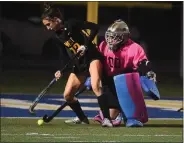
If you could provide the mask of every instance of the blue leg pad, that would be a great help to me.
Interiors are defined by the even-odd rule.
[[[120,106],[123,112],[123,113],[127,119],[136,119],[142,122],[142,123],[146,123],[148,121],[148,117],[147,110],[145,103],[141,86],[140,81],[140,77],[138,73],[126,73],[128,74],[123,74],[115,76],[114,77],[114,82],[118,99]]]
[[[155,100],[159,100],[160,99],[160,95],[157,87],[154,81],[153,81],[149,79],[145,76],[141,76],[140,78],[140,82],[143,89],[147,96],[148,96]]]
[[[88,77],[85,82],[84,84],[88,90],[91,90],[92,89],[91,84],[91,77]]]
[[[128,119],[126,123],[126,127],[143,127],[143,123],[135,119]]]

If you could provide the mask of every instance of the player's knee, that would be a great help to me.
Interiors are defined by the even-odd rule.
[[[99,92],[99,89],[97,85],[93,85],[92,83],[92,89],[94,93],[98,96]]]
[[[71,94],[67,93],[64,93],[64,99],[68,102],[72,102],[74,99],[73,95],[72,97]]]
[[[100,96],[102,94],[100,86],[100,82],[91,82],[91,86],[93,91],[96,95],[96,96]]]

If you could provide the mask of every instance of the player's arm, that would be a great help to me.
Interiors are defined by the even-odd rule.
[[[80,31],[84,30],[85,31],[90,30],[90,35],[88,32],[88,36],[85,36],[85,46],[87,46],[93,41],[99,30],[99,28],[98,24],[92,23],[93,22],[83,21],[78,20],[74,19],[72,19],[69,21],[71,28],[72,29],[76,28],[82,30]]]
[[[85,44],[86,46],[91,43],[92,43],[92,42],[97,34],[99,30],[99,25],[91,22],[86,21],[85,20],[81,26],[82,30],[86,30],[85,31],[89,29],[90,30],[90,34],[85,38]]]
[[[141,76],[146,76],[150,79],[156,81],[156,75],[154,71],[153,73],[153,69],[150,61],[148,60],[146,55],[142,47],[140,47],[139,46],[138,51],[134,58],[134,66],[138,72],[139,72]]]
[[[138,71],[140,74],[141,75],[147,76],[148,78],[155,81],[156,83],[156,74],[157,73],[153,72],[153,69],[151,65],[151,62],[145,59],[141,61],[138,63]]]

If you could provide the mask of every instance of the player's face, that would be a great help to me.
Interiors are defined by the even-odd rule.
[[[42,21],[44,25],[45,25],[48,30],[51,30],[56,31],[60,29],[61,25],[60,21],[56,19],[43,19]]]

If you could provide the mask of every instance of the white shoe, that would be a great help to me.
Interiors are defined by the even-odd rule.
[[[111,120],[111,121],[114,126],[117,126],[121,125],[122,118],[122,114],[120,112],[117,117],[115,118],[117,119]]]
[[[69,123],[78,124],[89,124],[89,121],[87,117],[82,121],[77,117],[75,117],[75,118],[67,120],[65,120],[65,123]]]
[[[109,119],[108,118],[104,118],[104,120],[102,122],[102,127],[113,127],[113,125]]]

